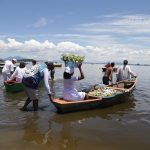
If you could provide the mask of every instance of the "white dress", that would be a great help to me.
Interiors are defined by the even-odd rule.
[[[74,82],[77,81],[78,81],[78,77],[71,77],[71,79],[64,79],[64,84],[63,99],[66,100],[70,100],[74,101],[83,100],[85,97],[85,92],[78,92],[74,87]]]

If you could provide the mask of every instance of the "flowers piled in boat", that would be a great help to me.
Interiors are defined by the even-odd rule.
[[[96,97],[105,97],[113,95],[117,93],[117,91],[113,89],[109,88],[105,87],[107,88],[101,89],[97,89],[88,93],[89,96]]]
[[[65,63],[71,61],[75,63],[76,64],[82,63],[84,61],[85,57],[86,56],[81,56],[73,54],[62,54],[61,57],[61,61],[62,59]]]
[[[116,92],[116,90],[109,88],[105,88],[103,91],[103,97],[114,95]]]
[[[88,96],[95,97],[102,97],[102,92],[99,90],[95,90],[90,92],[89,91]]]

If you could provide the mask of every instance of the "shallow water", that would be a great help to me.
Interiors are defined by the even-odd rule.
[[[17,93],[13,94],[4,92],[6,91],[1,85],[0,92],[0,149],[3,150],[40,150],[64,150],[82,150],[80,149],[93,150],[130,150],[149,150],[150,144],[150,93],[149,95],[150,87],[149,74],[150,70],[150,66],[131,66],[134,71],[138,74],[138,82],[136,88],[133,93],[126,102],[110,107],[102,109],[98,109],[86,111],[64,114],[57,114],[54,106],[49,101],[44,88],[40,88],[39,92],[40,107],[38,112],[34,112],[30,111],[26,112],[21,112],[19,109],[24,103],[26,96],[24,92]],[[91,85],[101,82],[102,75],[101,69],[102,65],[96,64],[83,64],[83,70],[86,78],[76,84],[78,89],[82,89]],[[50,85],[55,97],[62,97],[62,79],[63,67],[58,69],[57,67],[55,76],[56,80],[53,82],[50,81]],[[0,82],[2,86],[2,78],[0,73]],[[32,109],[31,104],[28,109]],[[78,70],[76,70],[76,74],[78,74]]]

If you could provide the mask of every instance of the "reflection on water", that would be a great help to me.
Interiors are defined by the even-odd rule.
[[[10,93],[6,93],[2,86],[0,89],[0,144],[2,150],[10,149],[13,150],[34,150],[32,149],[41,150],[49,150],[47,149],[56,150],[76,150],[80,149],[95,150],[99,149],[106,150],[121,150],[132,149],[141,150],[148,150],[150,145],[149,141],[150,137],[150,119],[149,115],[150,101],[149,97],[150,97],[149,91],[150,89],[148,81],[149,81],[149,75],[141,73],[150,68],[141,67],[140,70],[138,65],[133,67],[140,76],[138,78],[138,83],[133,93],[126,102],[106,108],[65,114],[56,114],[56,108],[49,101],[46,93],[44,88],[40,88],[39,93],[39,103],[40,108],[38,112],[22,112],[18,110],[24,103],[26,96],[24,92],[12,94]],[[90,65],[90,64],[83,67],[86,76],[85,80],[82,81],[76,85],[78,89],[84,88],[96,83],[100,82],[102,75],[99,65]],[[62,97],[62,87],[63,89],[62,75],[63,69],[59,68],[56,72],[56,81],[50,81],[50,86],[54,96],[58,97]],[[88,68],[91,68],[91,72],[89,72]],[[0,81],[2,80],[0,75]]]
[[[51,145],[50,128],[45,129],[45,124],[42,128],[42,120],[39,119],[38,114],[30,114],[32,115],[28,117],[30,118],[26,118],[26,123],[24,125],[24,131],[23,140],[27,142],[39,144],[44,144]]]

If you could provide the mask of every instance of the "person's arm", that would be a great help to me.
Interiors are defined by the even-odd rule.
[[[16,67],[16,69],[13,73],[9,79],[10,80],[16,79],[14,78],[16,77],[18,73],[18,69]]]
[[[44,84],[49,97],[49,100],[52,101],[51,93],[49,84],[48,80],[49,82],[49,74],[48,69],[44,69]]]
[[[135,73],[131,70],[130,66],[128,66],[129,72],[133,77],[136,77]]]
[[[82,64],[79,64],[78,66],[80,74],[80,76],[78,76],[78,80],[80,80],[84,79],[84,75],[82,71],[82,67],[81,69]]]
[[[12,75],[14,71],[14,67],[15,67],[13,63],[10,65],[10,71]]]
[[[110,69],[110,74],[109,79],[112,83],[113,81],[113,68]]]

